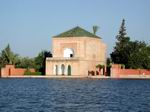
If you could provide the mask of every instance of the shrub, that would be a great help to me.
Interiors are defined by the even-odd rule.
[[[30,75],[31,73],[32,72],[28,69],[27,68],[24,74],[25,75]]]
[[[32,72],[28,69],[27,68],[24,74],[25,75],[42,75],[42,73],[40,72]]]

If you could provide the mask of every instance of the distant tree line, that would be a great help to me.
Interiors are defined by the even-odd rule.
[[[139,40],[132,41],[131,42],[130,37],[127,36],[125,24],[125,20],[123,18],[121,25],[118,35],[116,37],[117,41],[112,53],[109,55],[112,56],[108,59],[107,60],[107,65],[111,67],[111,63],[122,64],[125,68],[142,69],[150,69],[150,45],[149,45],[143,41],[137,41]],[[35,58],[23,57],[22,57],[12,51],[8,43],[7,47],[0,52],[0,68],[5,66],[7,64],[14,64],[16,67],[21,68],[27,68],[25,69],[31,68],[35,68],[37,71],[43,73],[41,74],[45,74],[45,63],[46,57],[52,57],[52,55],[50,51],[42,50]],[[97,26],[93,26],[93,32],[95,35],[98,29],[98,27]]]
[[[52,55],[50,51],[48,51],[44,50],[39,53],[35,58],[23,57],[20,56],[12,51],[9,44],[8,44],[5,49],[3,49],[0,53],[0,68],[3,67],[7,64],[12,64],[16,66],[18,68],[25,68],[27,69],[32,68],[36,69],[37,72],[41,72],[41,74],[45,74],[45,63],[46,57],[52,57]]]
[[[123,18],[122,22],[119,32],[119,33],[116,37],[117,41],[115,46],[113,52],[110,54],[112,63],[122,64],[126,67],[124,68],[142,69],[150,69],[150,45],[147,44],[143,41],[136,41],[138,40],[132,41],[131,42],[130,37],[126,36],[127,35],[126,30],[125,24],[125,20]]]

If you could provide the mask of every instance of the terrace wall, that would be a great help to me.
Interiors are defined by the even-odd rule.
[[[150,77],[150,70],[144,69],[122,69],[120,64],[113,64],[111,70],[111,76],[115,78],[118,78],[123,76],[127,77],[130,76],[128,77],[133,76],[142,76],[146,75],[144,76],[149,75]]]
[[[5,77],[14,76],[23,76],[26,70],[27,69],[21,68],[15,68],[15,66],[13,65],[7,65],[3,68],[1,68],[1,74],[0,72],[1,76],[1,77]],[[35,69],[28,69],[32,72],[35,72]]]

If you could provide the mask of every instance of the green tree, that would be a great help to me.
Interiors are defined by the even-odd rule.
[[[93,26],[93,34],[96,35],[97,30],[98,32],[99,27],[97,26]]]
[[[1,53],[0,56],[0,68],[4,67],[3,66],[3,60],[1,56]]]
[[[105,65],[98,64],[97,66],[96,64],[96,68],[100,69],[99,70],[100,73],[103,68],[103,76],[105,72],[104,70],[105,66]]]
[[[45,65],[46,57],[52,57],[52,55],[50,51],[43,50],[45,51],[42,51],[39,53],[37,57],[35,57],[36,70],[38,70],[38,71],[43,73],[41,74],[45,74]]]
[[[140,51],[142,51],[141,55],[142,53],[143,59],[142,64],[143,68],[148,69],[150,69],[150,46],[146,46],[148,47],[144,48]]]
[[[148,46],[145,42],[139,41],[130,41],[130,38],[126,36],[125,21],[126,20],[123,20],[120,28],[119,33],[116,38],[117,40],[115,48],[114,46],[114,51],[110,54],[111,56],[112,62],[115,63],[125,65],[125,68],[132,68],[137,69],[139,68],[150,69],[150,46]]]
[[[99,64],[95,66],[97,67],[95,68],[97,68],[101,69],[105,67],[104,65]]]
[[[116,37],[119,42],[123,42],[126,41],[127,37],[126,36],[127,32],[126,34],[125,20],[123,18],[120,28],[119,33]]]
[[[150,69],[150,48],[145,42],[137,41],[133,41],[135,42],[130,42],[129,48],[130,56],[129,60],[128,61],[127,67],[130,68],[139,69],[137,68],[146,69]]]
[[[111,70],[112,62],[111,58],[107,58],[106,63],[107,61],[107,66],[106,67],[107,71],[106,75],[109,76],[111,75]]]
[[[126,34],[125,20],[123,18],[121,25],[119,32],[119,33],[116,37],[117,40],[116,45],[114,48],[114,51],[110,54],[111,56],[112,62],[120,64],[125,64],[125,66],[128,62],[127,58],[128,59],[129,58],[129,54],[127,53],[129,49],[127,47],[130,41],[130,38],[126,36],[127,32]]]
[[[5,49],[3,49],[0,55],[1,60],[0,58],[1,62],[0,60],[1,65],[0,66],[3,67],[7,64],[16,64],[17,58],[18,60],[18,55],[12,52],[10,47],[9,44],[8,44]]]
[[[25,69],[31,68],[35,68],[35,66],[36,66],[33,58],[25,57],[22,58],[21,56],[17,61],[16,63],[16,67],[19,68],[27,68]]]
[[[107,67],[111,67],[112,63],[112,62],[111,58],[107,58],[106,63],[107,63]]]

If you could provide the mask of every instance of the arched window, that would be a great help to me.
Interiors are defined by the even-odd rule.
[[[63,63],[61,66],[61,71],[62,75],[65,75],[65,65]]]
[[[58,75],[58,65],[54,65],[54,74],[57,75]]]
[[[71,76],[71,67],[72,66],[68,65],[68,76]]]
[[[63,56],[66,57],[74,57],[74,53],[73,49],[67,48],[63,50],[65,51],[62,53],[64,53]]]

